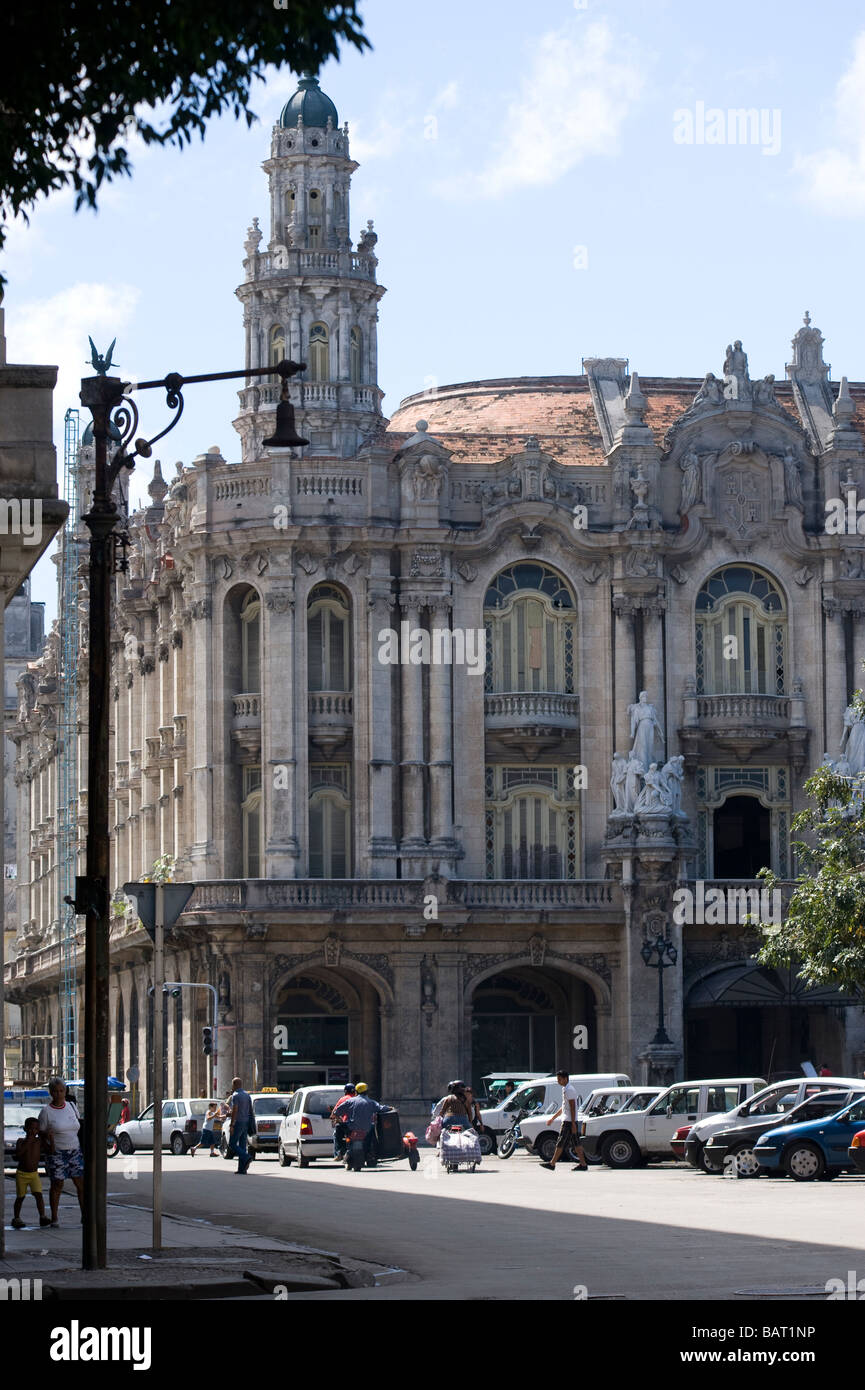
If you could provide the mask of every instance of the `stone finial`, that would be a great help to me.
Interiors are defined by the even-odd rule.
[[[257,253],[262,236],[258,218],[254,216],[252,223],[248,229],[244,247],[248,258]]]
[[[842,376],[832,413],[837,426],[848,426],[855,413],[855,405],[850,394],[847,376]]]
[[[160,460],[156,459],[154,463],[154,468],[153,477],[147,488],[148,493],[154,503],[158,505],[162,503],[169,490],[167,485],[164,480],[161,470],[161,465]]]
[[[823,359],[823,335],[812,323],[810,313],[806,310],[803,319],[803,324],[792,338],[793,360],[786,368],[788,377],[805,382],[817,382],[827,380],[830,369]]]
[[[632,371],[629,386],[624,401],[624,410],[629,424],[642,424],[647,406],[647,399],[641,390],[637,371]]]
[[[428,422],[425,420],[417,420],[416,423],[416,430],[420,433],[426,433],[428,430]]]

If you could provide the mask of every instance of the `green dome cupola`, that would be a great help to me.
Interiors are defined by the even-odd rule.
[[[306,72],[300,79],[298,89],[283,108],[279,123],[282,128],[296,128],[301,118],[304,127],[318,127],[325,128],[329,118],[334,128],[338,127],[338,115],[335,105],[329,97],[321,91],[316,77]]]

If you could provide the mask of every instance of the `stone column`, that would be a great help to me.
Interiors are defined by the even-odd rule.
[[[826,747],[825,751],[835,760],[839,755],[839,748],[843,727],[843,716],[846,703],[846,674],[844,628],[844,615],[840,610],[836,610],[833,602],[824,600],[826,657],[824,674]]]
[[[392,666],[379,661],[379,633],[391,627],[395,604],[388,584],[387,588],[370,589],[368,598],[369,614],[369,713],[370,723],[369,746],[369,813],[370,835],[369,850],[371,874],[375,877],[396,877],[396,846],[394,834],[394,706],[393,699],[394,677]]]
[[[615,750],[626,756],[632,744],[628,714],[628,706],[636,701],[636,663],[633,610],[629,598],[622,596],[614,600],[615,619],[614,630],[615,654],[615,688],[616,722]]]
[[[214,647],[210,597],[204,595],[203,585],[191,602],[190,655],[190,690],[210,693],[210,698],[200,699],[195,710],[188,711],[187,736],[191,750],[189,795],[191,799],[193,842],[189,849],[191,878],[208,877],[204,864],[214,857],[213,788],[213,708],[222,708],[222,681],[217,690],[213,667]]]
[[[422,683],[422,666],[407,662],[409,642],[403,640],[405,634],[418,627],[423,601],[419,596],[400,599],[403,623],[408,626],[400,631],[401,680],[402,693],[401,724],[402,834],[401,851],[425,849],[424,820],[424,741]]]
[[[350,380],[350,306],[347,291],[340,295],[340,302],[338,312],[338,331],[339,335],[338,354],[338,378],[342,383]]]
[[[453,852],[452,793],[453,781],[452,678],[452,665],[432,663],[430,667],[429,701],[430,707],[430,832],[431,848],[446,853]],[[450,621],[451,601],[450,597],[434,597],[430,604],[431,637],[433,654],[437,648],[431,633],[436,629],[444,630],[450,650]]]
[[[296,702],[305,698],[305,690],[299,690],[295,678],[295,605],[293,579],[283,578],[278,587],[272,586],[264,596],[263,617],[263,704],[264,708],[262,761],[263,765],[265,878],[291,878],[296,876],[299,850],[296,828],[296,771],[294,717]]]
[[[665,657],[664,653],[662,608],[660,600],[652,599],[644,610],[644,688],[648,691],[650,700],[657,710],[659,724],[665,731],[664,757],[667,757],[666,738]]]

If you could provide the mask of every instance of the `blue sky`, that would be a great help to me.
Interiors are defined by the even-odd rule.
[[[379,371],[388,414],[404,395],[438,384],[496,376],[579,374],[583,356],[623,356],[643,375],[699,375],[720,369],[727,342],[742,337],[753,375],[782,375],[805,308],[824,333],[833,375],[865,380],[861,260],[865,214],[865,10],[851,0],[766,0],[695,6],[687,0],[556,0],[530,7],[521,0],[368,0],[361,8],[374,51],[327,64],[320,81],[349,125],[353,158],[352,237],[375,218],[380,280],[389,288],[380,308]],[[272,125],[297,82],[284,71],[259,88],[252,103],[261,121],[250,129],[226,118],[183,152],[136,149],[134,176],[107,189],[98,213],[73,213],[71,195],[56,195],[13,233],[5,257],[8,360],[59,363],[56,441],[87,365],[87,334],[102,348],[116,335],[119,370],[141,379],[243,366],[239,283],[245,231],[254,214],[267,226],[266,159]],[[215,443],[229,460],[239,459],[233,386],[190,387],[183,422],[157,449],[166,474]],[[738,107],[763,112],[763,132],[751,143],[726,125],[726,113]],[[735,142],[681,143],[701,111]],[[143,431],[153,434],[168,420],[157,392],[140,398]],[[53,565],[42,561],[33,588],[53,613]],[[150,475],[141,473],[132,491],[135,498]]]

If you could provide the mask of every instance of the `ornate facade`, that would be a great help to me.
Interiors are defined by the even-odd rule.
[[[821,334],[805,315],[784,380],[752,379],[741,342],[730,345],[718,376],[639,379],[623,359],[586,359],[578,376],[467,382],[411,397],[386,421],[375,365],[379,286],[372,225],[354,247],[349,237],[349,135],[313,79],[305,79],[275,128],[269,161],[270,240],[252,223],[240,289],[248,365],[290,358],[308,364],[291,386],[302,449],[270,448],[278,386],[248,384],[239,394],[240,464],[210,448],[166,483],[157,465],[148,507],[131,518],[131,567],[117,579],[113,661],[113,1069],[118,1075],[147,1056],[150,944],[120,890],[165,855],[198,887],[168,946],[168,977],[219,989],[219,1088],[235,1073],[268,1086],[363,1075],[376,1090],[417,1116],[453,1075],[548,1068],[563,1056],[574,1070],[623,1070],[638,1078],[796,1071],[802,1059],[862,1070],[865,1026],[856,1002],[755,966],[753,928],[717,916],[679,926],[671,909],[676,888],[754,889],[761,865],[792,878],[790,827],[809,768],[840,751],[845,713],[865,652],[865,539],[855,530],[827,528],[827,502],[865,491],[863,388],[831,383]],[[45,680],[34,670],[21,681],[18,725],[20,951],[9,984],[38,1034],[56,1017],[58,905],[50,833],[56,787],[56,722]],[[167,1083],[186,1094],[203,1086],[206,991],[184,991],[169,1009]],[[675,948],[658,1019],[659,974],[644,963],[645,945],[660,936]],[[81,453],[82,495],[93,459],[86,441]],[[577,1026],[588,1028],[588,1050],[573,1050]]]

